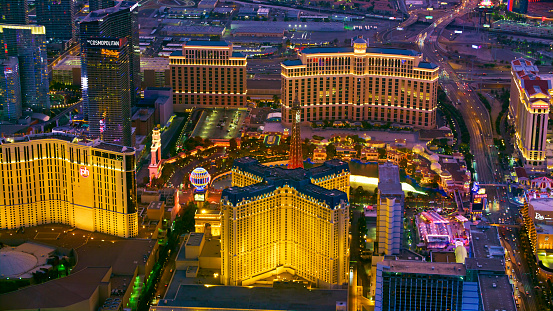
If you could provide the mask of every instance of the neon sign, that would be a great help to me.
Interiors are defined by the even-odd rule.
[[[79,170],[80,174],[81,177],[86,178],[90,175],[90,172],[87,167],[83,166],[81,166]]]

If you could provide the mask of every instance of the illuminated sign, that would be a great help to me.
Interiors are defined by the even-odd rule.
[[[205,193],[195,193],[194,196],[194,201],[198,202],[202,202],[205,201]]]
[[[100,127],[99,131],[100,129],[100,133],[103,133],[105,129],[105,124],[104,119],[101,119],[99,122]]]
[[[483,27],[486,28],[490,28],[490,25],[488,24],[483,24]]]
[[[474,182],[473,186],[471,190],[472,190],[472,192],[476,193],[478,192],[480,188],[477,182]]]
[[[101,40],[91,39],[86,41],[89,46],[114,46],[119,47],[120,43],[120,41],[118,40]]]
[[[487,194],[478,194],[474,196],[475,199],[482,198],[487,198]]]
[[[433,19],[433,16],[427,16],[425,17],[428,21],[429,20]]]
[[[404,30],[405,29],[401,27],[397,27],[397,30],[400,31]]]
[[[13,72],[12,68],[8,67],[6,67],[4,71],[4,74],[12,74]]]
[[[81,166],[79,170],[80,174],[81,177],[86,178],[90,175],[90,173],[87,167],[83,166]]]
[[[479,49],[482,47],[479,45],[472,45],[472,48],[475,49]]]
[[[461,30],[455,30],[454,33],[458,34],[462,34],[464,32]]]
[[[545,217],[538,213],[535,214],[535,219],[538,220],[544,220],[545,218]]]
[[[119,52],[117,50],[101,49],[101,54],[108,56],[113,56],[111,57],[115,56],[115,57],[119,55]]]

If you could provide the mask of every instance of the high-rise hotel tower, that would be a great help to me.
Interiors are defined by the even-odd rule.
[[[532,171],[542,171],[547,169],[546,150],[546,139],[548,122],[550,107],[553,103],[553,79],[539,76],[539,69],[528,60],[517,59],[511,62],[512,74],[510,105],[510,113],[514,120],[515,130],[516,146],[522,157],[524,167]]]
[[[170,57],[171,86],[173,90],[173,96],[174,110],[182,112],[187,109],[198,107],[242,107],[246,106],[247,89],[246,84],[246,67],[247,63],[246,56],[233,50],[232,44],[222,41],[188,41],[183,46],[181,51],[173,52]]]
[[[80,140],[71,134],[49,133],[13,138],[0,138],[0,229],[9,229],[53,223],[65,224],[89,231],[94,231],[122,237],[132,237],[138,235],[138,222],[136,208],[135,159],[134,149],[117,145],[105,143],[98,140]]]
[[[383,48],[370,48],[364,38],[354,38],[352,47],[324,48],[308,48],[300,52],[298,60],[286,61],[282,63],[282,87],[283,123],[291,123],[291,107],[297,91],[302,110],[301,117],[302,122],[310,122],[326,120],[377,121],[407,124],[419,128],[429,129],[435,127],[436,119],[438,78],[439,70],[438,66],[424,61],[421,53],[410,50]]]
[[[326,161],[323,165],[307,170],[301,168],[291,169],[264,166],[252,158],[240,158],[235,161],[232,170],[232,187],[224,190],[222,194],[221,249],[222,280],[225,285],[246,286],[268,278],[272,280],[275,275],[285,272],[296,275],[321,288],[336,288],[348,283],[349,265],[349,244],[348,240],[349,210],[348,196],[350,171],[347,163],[337,160]]]

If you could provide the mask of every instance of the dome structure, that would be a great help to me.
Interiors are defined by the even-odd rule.
[[[437,162],[433,162],[430,167],[431,169],[432,170],[439,173],[440,171],[441,173],[441,165]]]
[[[438,162],[440,158],[439,155],[435,154],[432,154],[429,158],[429,159],[432,163],[437,162]]]
[[[417,144],[413,147],[412,151],[417,154],[422,154],[424,151],[424,147],[421,147],[423,146]]]
[[[197,190],[204,190],[211,180],[211,177],[209,173],[204,168],[200,167],[194,169],[191,173],[189,177],[189,179],[191,183]]]
[[[18,251],[4,251],[0,253],[0,278],[13,277],[17,276],[30,270],[37,265],[38,262],[36,257],[31,254],[26,253]]]

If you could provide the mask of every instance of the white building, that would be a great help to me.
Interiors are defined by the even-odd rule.
[[[390,163],[379,165],[379,175],[377,209],[377,251],[382,254],[389,255],[399,254],[402,242],[403,228],[404,193],[401,186],[399,174],[399,167]]]

